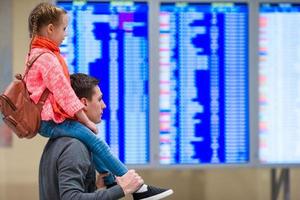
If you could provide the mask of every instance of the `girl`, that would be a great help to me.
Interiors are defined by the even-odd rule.
[[[113,175],[118,176],[122,176],[128,172],[127,167],[118,159],[113,155],[105,141],[96,137],[94,133],[97,133],[96,125],[88,119],[83,110],[84,105],[80,101],[71,87],[70,81],[70,77],[66,63],[60,53],[59,47],[66,35],[66,31],[68,20],[66,11],[51,4],[47,3],[41,3],[33,9],[28,18],[29,26],[29,30],[31,39],[30,50],[27,57],[29,59],[44,52],[33,65],[26,78],[26,84],[32,100],[37,103],[44,90],[48,89],[50,93],[43,107],[41,115],[42,121],[39,132],[42,136],[53,138],[63,136],[75,137],[83,142],[92,151],[96,168],[98,172],[103,173],[103,169],[99,166],[104,165],[111,174],[104,180],[107,186],[115,184]],[[173,191],[164,189],[156,188],[152,186],[143,185],[137,192],[133,194],[134,199],[148,199],[150,200],[161,199],[173,193]]]

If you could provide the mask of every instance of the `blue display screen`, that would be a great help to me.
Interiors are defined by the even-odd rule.
[[[249,105],[248,66],[248,6],[244,3],[162,3],[160,7],[159,26],[160,90],[159,106],[160,110],[160,164],[197,164],[201,163],[212,164],[217,163],[226,164],[245,163],[249,162]]]
[[[68,35],[61,47],[61,52],[66,59],[69,67],[70,73],[85,73],[97,78],[100,80],[99,85],[102,91],[104,101],[108,107],[104,110],[102,121],[98,126],[100,130],[100,137],[104,138],[110,146],[112,150],[121,160],[127,164],[149,164],[149,102],[148,79],[149,62],[148,59],[148,7],[147,3],[141,2],[137,3],[131,2],[93,2],[75,1],[75,3],[64,1],[56,3],[68,12],[69,20],[69,25],[67,29]]]

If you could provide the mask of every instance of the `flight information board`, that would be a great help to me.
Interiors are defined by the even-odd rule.
[[[160,164],[197,164],[201,163],[212,164],[241,164],[249,162],[249,119],[248,64],[248,5],[244,3],[164,3],[160,4],[159,28],[160,34],[159,39],[160,98],[159,102],[160,114]]]
[[[299,38],[300,34],[300,4],[278,3],[265,3],[260,5],[259,28],[259,124],[259,159],[261,163],[272,164],[300,163],[300,94],[300,42]]]
[[[115,155],[127,164],[146,164],[150,162],[149,147],[149,107],[148,72],[149,68],[148,53],[148,5],[144,2],[137,3],[116,1],[108,2],[93,2],[79,1],[69,2],[61,1],[56,4],[67,11],[69,16],[69,24],[67,29],[68,35],[61,46],[61,51],[67,61],[69,69],[71,73],[85,73],[100,79],[100,87],[103,93],[103,98],[107,106],[104,112],[103,119],[99,127],[101,136],[107,141]]]

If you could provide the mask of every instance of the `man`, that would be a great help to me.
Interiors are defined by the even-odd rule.
[[[91,153],[88,150],[85,145],[78,140],[73,138],[61,137],[62,138],[50,139],[45,148],[40,163],[39,180],[40,200],[51,200],[55,199],[68,200],[84,199],[87,200],[91,199],[96,200],[113,200],[121,198],[128,194],[131,194],[140,188],[143,183],[142,178],[133,170],[129,170],[124,176],[116,178],[117,184],[111,186],[107,189],[96,189],[95,180],[95,169],[92,163]],[[77,74],[71,76],[72,87],[77,95],[85,106],[84,110],[88,118],[95,123],[100,123],[102,114],[106,106],[102,99],[102,94],[100,89],[98,86],[98,80],[83,74]]]

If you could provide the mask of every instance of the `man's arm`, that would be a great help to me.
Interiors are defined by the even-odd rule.
[[[59,185],[59,191],[61,200],[82,200],[80,199],[89,200],[94,200],[98,199],[105,200],[115,200],[124,197],[124,193],[121,187],[117,185],[111,188],[98,190],[92,193],[85,193],[85,185],[86,187],[85,179],[88,172],[91,164],[90,157],[89,153],[84,145],[78,140],[74,140],[74,142],[67,146],[63,152],[60,156],[57,162],[58,177]]]

